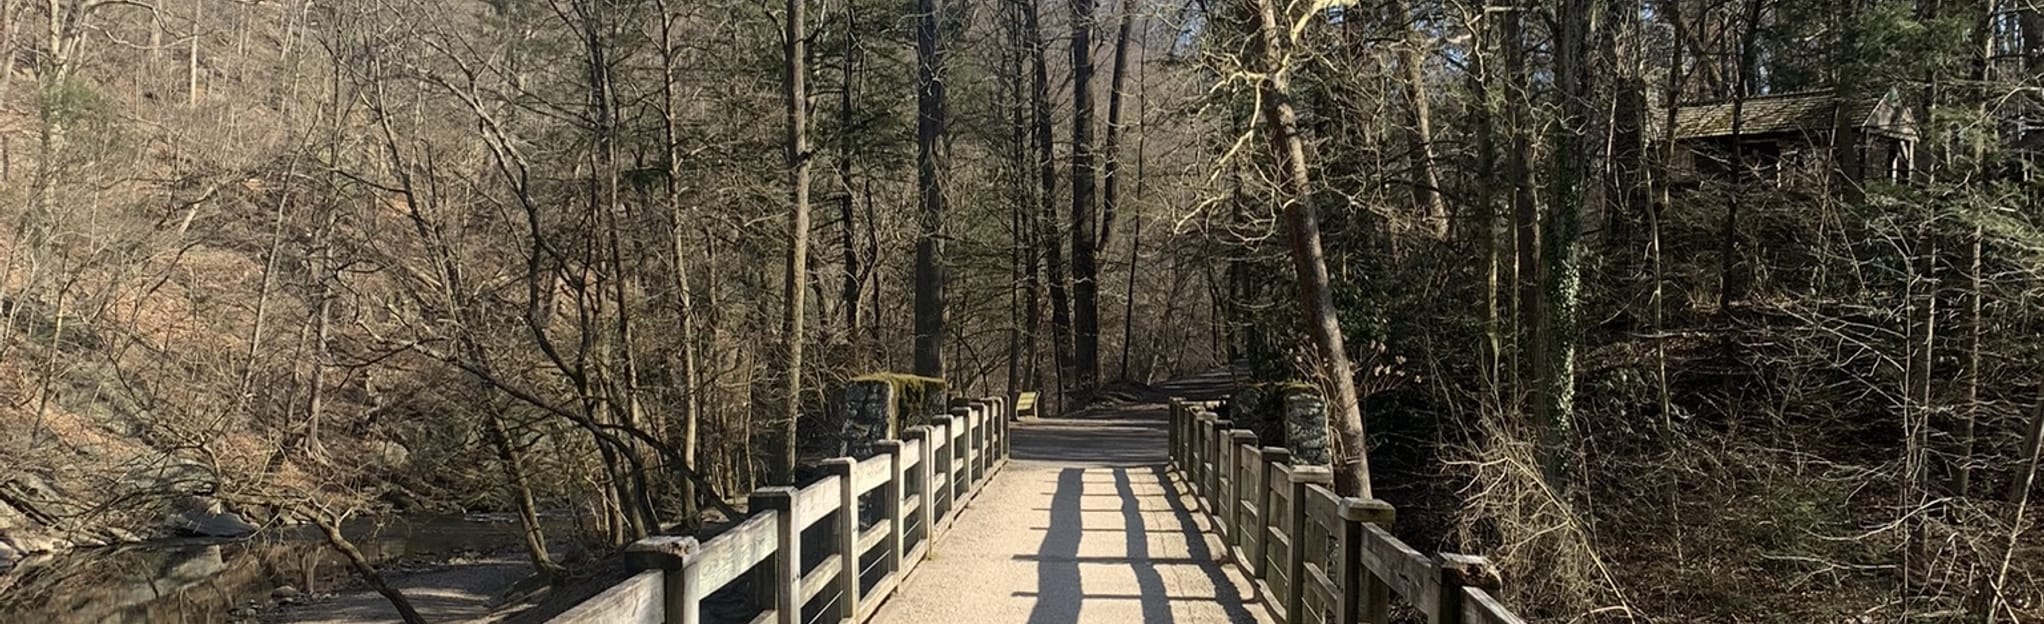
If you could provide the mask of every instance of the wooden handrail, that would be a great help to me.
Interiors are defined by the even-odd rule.
[[[1169,411],[1168,456],[1181,487],[1207,516],[1230,559],[1270,598],[1263,603],[1277,621],[1291,623],[1324,621],[1333,624],[1382,624],[1388,621],[1389,604],[1394,595],[1417,609],[1433,624],[1524,624],[1522,620],[1503,606],[1493,594],[1501,585],[1495,566],[1482,557],[1448,553],[1429,558],[1389,533],[1396,509],[1381,500],[1341,497],[1333,493],[1331,473],[1323,466],[1293,466],[1285,449],[1258,447],[1255,435],[1214,414],[1215,404],[1172,399]]]
[[[705,543],[686,536],[656,536],[629,545],[624,554],[636,574],[549,620],[550,624],[698,624],[704,599],[752,573],[754,623],[800,624],[804,609],[824,609],[817,621],[864,623],[929,553],[932,540],[950,526],[976,493],[1008,463],[1011,414],[1006,399],[988,397],[931,420],[933,425],[908,428],[901,439],[878,441],[876,455],[862,459],[843,457],[824,461],[825,477],[800,489],[785,487],[760,488],[751,495],[750,516]],[[804,569],[804,531],[821,526],[829,539],[808,541],[831,549],[816,565]],[[862,511],[874,511],[879,517],[862,528]],[[860,567],[869,557],[879,559],[869,570]]]

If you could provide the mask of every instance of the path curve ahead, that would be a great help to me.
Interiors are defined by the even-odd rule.
[[[932,552],[873,618],[874,624],[1043,624],[1112,623],[1178,624],[1271,622],[1252,584],[1222,559],[1220,547],[1186,497],[1172,494],[1175,482],[1166,475],[1166,406],[1162,403],[1144,403],[1102,410],[1082,418],[1044,420],[1015,426],[1012,460],[961,514],[957,525],[938,539]],[[1208,376],[1167,384],[1158,390],[1177,396],[1210,395],[1226,378]]]

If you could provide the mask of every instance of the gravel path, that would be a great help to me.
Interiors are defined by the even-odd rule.
[[[872,620],[878,624],[929,624],[980,623],[1072,624],[1081,622],[1174,624],[1271,622],[1252,584],[1220,559],[1218,541],[1203,531],[1205,522],[1169,491],[1175,486],[1165,473],[1165,407],[1146,403],[1094,411],[1095,417],[1045,420],[1016,427],[1012,461],[974,500],[951,531],[940,537],[929,560],[922,563]]]

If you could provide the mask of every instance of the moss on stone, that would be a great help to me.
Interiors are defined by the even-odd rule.
[[[1325,402],[1317,385],[1300,381],[1245,383],[1228,403],[1227,415],[1237,428],[1256,432],[1260,444],[1287,448],[1295,453],[1295,463],[1325,463]]]
[[[889,394],[892,404],[892,434],[898,436],[901,429],[928,424],[933,416],[948,413],[948,395],[946,382],[940,379],[903,373],[882,372],[865,375],[850,380],[850,384],[884,384],[890,389]]]

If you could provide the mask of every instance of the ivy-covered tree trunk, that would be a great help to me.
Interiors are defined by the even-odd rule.
[[[1574,391],[1579,330],[1582,247],[1580,239],[1580,223],[1590,154],[1584,132],[1591,122],[1593,93],[1587,61],[1590,43],[1591,0],[1563,0],[1559,18],[1561,30],[1555,42],[1556,73],[1562,115],[1555,132],[1556,155],[1551,208],[1543,222],[1544,270],[1542,274],[1542,335],[1545,341],[1540,408],[1541,435],[1540,446],[1543,473],[1553,490],[1565,490],[1573,451]]]

